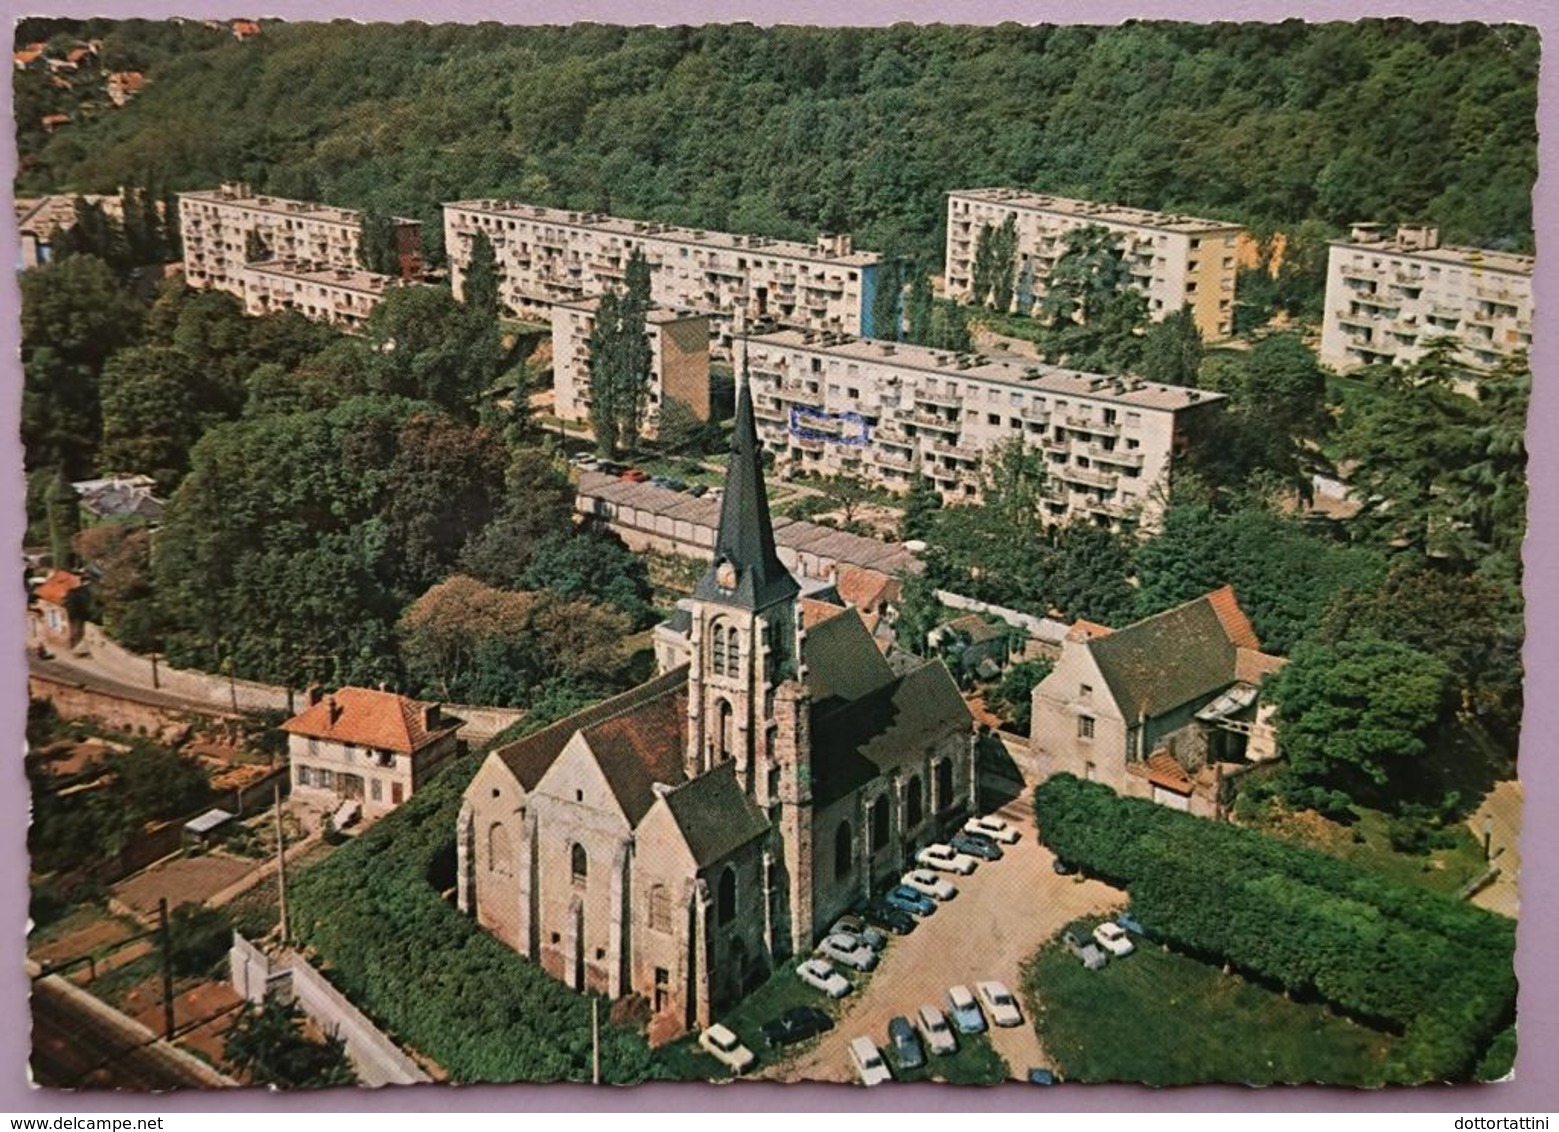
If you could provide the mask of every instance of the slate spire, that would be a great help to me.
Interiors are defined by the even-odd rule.
[[[801,588],[778,559],[762,471],[761,450],[755,427],[750,390],[747,383],[744,351],[730,458],[723,495],[714,559],[694,589],[695,597],[756,611],[795,597]]]

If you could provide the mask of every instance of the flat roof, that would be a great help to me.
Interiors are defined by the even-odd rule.
[[[264,194],[242,193],[226,188],[179,192],[178,197],[229,205],[273,214],[344,225],[356,226],[361,223],[362,213],[358,210],[327,205],[316,202],[299,201]],[[420,226],[421,221],[403,217],[390,217],[396,224]]]
[[[663,324],[699,318],[709,318],[713,312],[688,308],[673,308],[653,303],[646,317],[647,322],[654,324]],[[552,307],[594,314],[602,296],[596,295],[576,300],[554,303]]]
[[[1030,391],[1084,398],[1172,412],[1224,399],[1224,394],[1150,382],[1135,378],[1120,378],[1077,371],[1038,362],[1018,362],[988,359],[976,362],[982,355],[964,355],[917,345],[833,335],[829,344],[817,333],[793,329],[782,329],[763,334],[736,335],[732,338],[754,346],[773,345],[820,355],[856,360],[961,380],[992,382]],[[969,364],[960,369],[960,357]]]
[[[19,198],[14,201],[16,218],[20,232],[37,236],[49,237],[55,228],[68,229],[75,224],[75,201],[80,197],[89,203],[103,206],[106,214],[117,218],[121,211],[121,198],[117,196],[80,194],[58,194],[39,198]]]
[[[586,231],[603,232],[633,238],[731,250],[750,251],[768,256],[814,262],[835,263],[859,267],[875,265],[881,257],[876,252],[854,251],[848,254],[830,254],[814,245],[763,237],[694,229],[653,221],[638,221],[596,213],[557,209],[515,201],[487,199],[446,202],[443,207],[527,221],[550,223]]]
[[[379,295],[404,284],[397,276],[370,272],[360,268],[335,268],[309,261],[290,259],[277,259],[254,262],[245,265],[246,270],[285,279],[306,281],[373,295]]]
[[[1449,264],[1530,277],[1534,271],[1535,258],[1527,255],[1469,246],[1446,245],[1434,248],[1426,248],[1403,245],[1394,239],[1364,242],[1352,240],[1329,240],[1330,246],[1370,254],[1382,254],[1444,264]]]
[[[949,199],[960,198],[1010,205],[1014,207],[1084,218],[1108,224],[1118,224],[1183,233],[1237,231],[1243,226],[1234,222],[1188,216],[1176,213],[1142,209],[1116,204],[1061,197],[1008,187],[990,187],[949,191]]]

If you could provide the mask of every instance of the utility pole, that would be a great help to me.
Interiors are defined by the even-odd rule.
[[[601,1082],[600,1065],[599,996],[591,996],[592,1014],[592,1083],[598,1086]]]
[[[175,1023],[173,996],[173,980],[171,962],[171,942],[167,898],[159,898],[158,909],[158,929],[160,942],[163,989],[164,1038],[171,1041],[174,1035]]]
[[[290,937],[285,879],[285,851],[280,794],[280,786],[277,782],[273,787],[274,793],[274,816],[277,841],[277,874],[279,901],[279,922],[281,941],[284,946],[288,943]]]
[[[152,685],[154,689],[160,688],[158,668],[158,663],[159,655],[156,651],[152,651],[149,655],[151,666],[151,673]]]

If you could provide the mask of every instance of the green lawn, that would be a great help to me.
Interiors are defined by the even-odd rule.
[[[1011,1079],[1010,1067],[991,1045],[988,1034],[958,1035],[959,1048],[954,1054],[943,1056],[929,1056],[926,1066],[911,1070],[902,1069],[884,1040],[878,1039],[879,1046],[884,1048],[896,1080],[908,1082],[929,1080],[951,1084],[972,1085],[990,1085],[1001,1084]]]
[[[1272,836],[1347,860],[1398,883],[1413,885],[1453,895],[1486,868],[1481,842],[1465,824],[1455,824],[1445,831],[1455,842],[1448,847],[1421,854],[1405,853],[1392,848],[1388,832],[1389,817],[1383,812],[1354,805],[1358,820],[1348,827],[1308,811],[1298,815],[1288,814],[1255,826]]]
[[[1050,943],[1031,959],[1024,972],[1025,999],[1044,1045],[1064,1080],[1096,1082],[1139,1082],[1157,1086],[1215,1082],[1259,1085],[1300,1082],[1373,1087],[1383,1083],[1384,1062],[1398,1039],[1351,1022],[1322,1005],[1297,1003],[1239,976],[1149,944],[1097,971],[1088,971],[1059,943]]]

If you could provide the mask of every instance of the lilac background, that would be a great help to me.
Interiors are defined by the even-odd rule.
[[[1533,494],[1526,557],[1529,683],[1521,763],[1527,807],[1517,965],[1521,982],[1519,1055],[1515,1082],[1497,1085],[1356,1091],[1342,1089],[1203,1087],[1162,1090],[1119,1086],[1040,1090],[1018,1084],[977,1091],[947,1086],[905,1085],[873,1091],[822,1085],[651,1085],[628,1089],[593,1089],[587,1086],[429,1087],[275,1095],[254,1091],[153,1096],[103,1093],[70,1094],[32,1089],[28,1082],[27,980],[22,970],[25,921],[27,788],[21,765],[25,711],[23,595],[13,589],[0,607],[0,641],[15,642],[0,658],[0,716],[14,763],[0,795],[0,906],[11,929],[0,942],[0,1110],[50,1112],[310,1111],[719,1110],[988,1111],[1426,1111],[1532,1112],[1559,1108],[1559,976],[1550,969],[1558,912],[1555,902],[1559,832],[1546,821],[1559,791],[1559,769],[1546,765],[1546,738],[1559,730],[1559,695],[1552,699],[1559,662],[1559,596],[1555,570],[1559,562],[1559,446],[1549,440],[1559,420],[1559,392],[1534,381],[1529,434]],[[885,25],[897,22],[1056,22],[1117,23],[1133,18],[1200,20],[1332,20],[1400,16],[1423,20],[1517,22],[1536,25],[1551,46],[1559,31],[1559,9],[1533,0],[1393,0],[1248,0],[1099,0],[1086,4],[992,0],[977,4],[921,0],[857,0],[848,6],[816,0],[640,0],[536,3],[456,0],[420,4],[403,0],[269,0],[257,11],[214,0],[57,2],[0,0],[10,21],[22,15],[255,17],[534,23],[574,21],[670,24],[745,20],[756,23]],[[19,546],[23,527],[19,430],[18,293],[13,274],[0,275],[0,355],[9,360],[6,394],[0,401],[0,545]],[[1556,213],[1555,103],[1559,82],[1546,57],[1539,83],[1543,173],[1535,192],[1539,253],[1535,290],[1539,312],[1551,315],[1559,268],[1547,241]],[[1532,356],[1534,371],[1545,375],[1559,355],[1541,317]],[[17,263],[16,229],[0,224],[0,263]],[[12,142],[0,149],[0,177],[8,187],[16,164]],[[0,84],[0,119],[10,121],[10,85]]]

